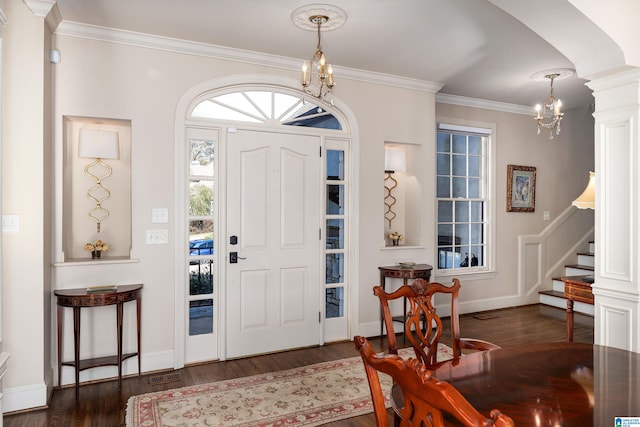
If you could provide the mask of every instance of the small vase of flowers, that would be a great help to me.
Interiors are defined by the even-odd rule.
[[[103,241],[98,239],[92,243],[86,243],[83,248],[88,251],[90,251],[92,255],[92,259],[101,259],[101,252],[108,250],[108,244]]]
[[[403,237],[403,236],[396,231],[395,232],[388,235],[388,236],[391,241],[393,246],[398,246],[401,239],[402,241]]]

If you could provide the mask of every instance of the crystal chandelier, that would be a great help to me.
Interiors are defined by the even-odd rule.
[[[316,98],[328,101],[333,105],[333,97],[332,90],[335,84],[333,77],[333,69],[331,65],[327,64],[325,56],[322,50],[321,41],[321,26],[329,21],[329,17],[324,15],[313,15],[309,17],[309,21],[317,26],[317,45],[315,54],[310,61],[304,61],[302,67],[302,77],[301,81],[304,91],[308,94]]]
[[[553,86],[554,79],[561,75],[559,73],[550,73],[552,74],[547,74],[543,77],[550,79],[550,96],[546,99],[542,105],[538,104],[535,106],[536,114],[535,119],[537,123],[537,132],[539,135],[541,131],[541,127],[550,130],[550,139],[554,139],[554,129],[556,135],[559,135],[561,130],[560,123],[564,115],[561,111],[562,104],[560,99],[556,99],[554,95]]]

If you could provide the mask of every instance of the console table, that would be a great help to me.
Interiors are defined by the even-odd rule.
[[[392,278],[399,278],[403,279],[403,286],[407,285],[409,279],[416,279],[421,278],[429,281],[433,267],[427,264],[417,264],[410,267],[404,267],[399,265],[389,266],[383,266],[379,267],[380,275],[380,285],[385,291],[385,281],[387,277]],[[382,339],[384,321],[381,312],[380,321],[380,336]],[[404,304],[404,311],[402,321],[406,322],[406,298]]]
[[[562,278],[564,285],[564,294],[567,301],[566,316],[566,329],[568,341],[573,343],[574,317],[574,312],[573,307],[575,301],[593,305],[594,303],[594,296],[591,289],[591,284],[583,281],[583,276],[569,276]]]
[[[118,386],[121,391],[122,373],[122,361],[138,355],[138,375],[140,375],[140,352],[141,294],[142,284],[117,286],[115,291],[110,290],[99,292],[91,292],[84,288],[59,290],[53,291],[57,299],[57,323],[58,387],[62,384],[61,378],[62,366],[73,366],[75,370],[75,386],[76,400],[79,396],[79,374],[81,370],[102,366],[118,366]],[[117,347],[117,355],[80,360],[80,311],[82,307],[95,307],[116,305]],[[123,321],[123,304],[131,301],[136,301],[137,319],[137,351],[133,353],[122,354]],[[74,361],[62,362],[63,307],[73,307],[74,329]]]

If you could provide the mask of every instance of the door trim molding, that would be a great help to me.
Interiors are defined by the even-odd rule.
[[[186,239],[184,202],[187,196],[184,183],[187,177],[186,162],[187,151],[186,138],[186,131],[188,123],[187,112],[194,101],[205,94],[235,86],[246,87],[250,85],[269,86],[273,89],[282,89],[298,91],[299,81],[285,77],[257,74],[238,74],[204,81],[188,89],[179,100],[176,106],[175,127],[175,145],[174,149],[175,163],[174,192],[175,196],[174,217],[175,242],[182,242]],[[349,298],[348,336],[351,337],[358,333],[359,306],[359,231],[355,220],[359,217],[359,161],[360,153],[359,135],[356,117],[348,106],[336,96],[333,107],[326,104],[325,108],[343,117],[346,128],[343,135],[351,140],[351,153],[350,157],[351,183],[350,201],[352,226],[349,227],[350,255],[351,261],[348,270],[350,287]],[[183,282],[186,273],[187,257],[181,245],[175,244],[175,263],[176,261],[174,288],[175,307],[174,314],[174,369],[185,367],[186,338],[185,334],[186,328],[186,295],[184,287],[176,285]],[[228,124],[218,124],[217,128],[221,129],[220,140],[223,146],[226,142],[226,131]],[[224,340],[224,332],[226,325],[224,319],[224,308],[221,307],[220,339]],[[221,360],[225,359],[226,349],[219,345]],[[223,291],[218,298],[224,298]]]

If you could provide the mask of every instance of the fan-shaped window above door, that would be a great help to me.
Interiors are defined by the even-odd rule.
[[[315,128],[342,130],[343,126],[335,116],[317,104],[295,95],[280,92],[253,90],[246,90],[212,96],[198,103],[191,112],[192,118],[201,118],[216,119],[273,125],[297,126]]]

